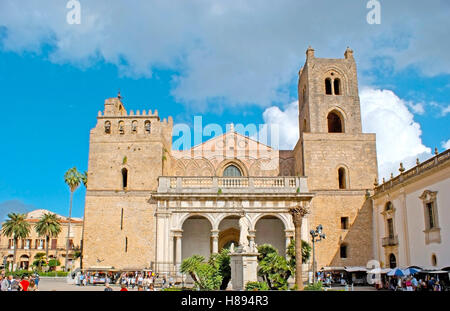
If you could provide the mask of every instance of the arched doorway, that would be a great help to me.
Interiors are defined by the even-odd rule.
[[[29,256],[27,255],[23,255],[20,257],[19,264],[20,269],[27,270],[28,270],[29,266]]]
[[[344,131],[344,127],[342,115],[338,112],[338,111],[334,110],[333,111],[329,113],[327,117],[328,125],[328,132],[331,133],[343,133]]]
[[[229,248],[233,242],[236,247],[239,243],[239,236],[240,232],[239,227],[239,216],[228,216],[221,221],[218,228],[219,232],[218,251],[220,252],[224,248]]]
[[[286,256],[286,242],[285,227],[283,222],[279,218],[274,216],[269,215],[263,217],[258,220],[255,226],[256,234],[255,241],[257,245],[270,244],[278,250],[278,254],[282,256]]]
[[[395,255],[391,253],[389,256],[389,267],[392,269],[396,267],[397,267],[396,259]]]
[[[211,234],[212,226],[209,220],[203,216],[199,215],[194,215],[185,220],[182,226],[183,233],[182,238],[182,260],[191,256],[195,255],[199,255],[204,256],[207,260],[211,253]]]

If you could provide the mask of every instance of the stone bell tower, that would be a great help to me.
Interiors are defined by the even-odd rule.
[[[156,232],[154,215],[156,206],[148,202],[151,193],[157,190],[159,176],[166,174],[171,151],[173,119],[170,117],[161,121],[157,111],[126,111],[119,92],[119,96],[105,100],[104,111],[98,113],[97,124],[90,132],[88,172],[88,182],[85,206],[83,244],[83,264],[85,268],[93,267],[138,268],[149,267],[151,262],[155,260],[155,241]]]
[[[299,125],[300,137],[294,151],[296,159],[296,173],[308,177],[308,184],[311,191],[317,193],[312,202],[312,209],[308,222],[311,229],[322,223],[327,237],[318,248],[319,264],[323,266],[334,265],[365,265],[372,255],[371,242],[371,215],[366,207],[366,191],[372,189],[374,181],[377,176],[377,167],[375,134],[366,134],[362,132],[361,117],[356,64],[352,50],[347,48],[342,59],[315,58],[314,51],[311,47],[306,50],[306,61],[299,73],[298,93],[299,109]]]

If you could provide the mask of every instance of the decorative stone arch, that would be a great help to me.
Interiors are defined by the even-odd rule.
[[[254,235],[254,239],[255,243],[259,245],[267,243],[271,245],[278,250],[279,255],[286,256],[286,250],[288,245],[287,240],[287,234],[291,231],[288,225],[287,221],[285,217],[278,213],[261,213],[255,217],[251,225],[252,231]]]
[[[339,117],[341,125],[341,131],[336,133],[345,133],[346,129],[347,119],[348,121],[346,114],[343,109],[337,106],[334,106],[327,110],[325,118],[327,127],[326,128],[328,133],[335,133],[337,132],[330,131],[330,126],[329,121],[330,123],[329,117],[333,114],[334,114],[338,117]]]
[[[212,251],[212,241],[211,236],[213,228],[213,220],[208,214],[202,213],[189,213],[180,219],[179,225],[181,230],[171,230],[174,231],[182,231],[181,244],[181,261],[193,255],[200,255],[208,258]]]
[[[259,220],[265,217],[270,216],[278,218],[283,224],[285,230],[294,230],[293,226],[291,226],[291,223],[284,214],[278,213],[272,213],[268,212],[270,213],[260,213],[255,217],[252,220],[251,226],[251,230],[256,230],[256,225]]]
[[[213,217],[209,214],[207,213],[196,212],[192,213],[187,213],[180,218],[178,222],[177,227],[173,230],[178,230],[176,231],[182,230],[183,225],[186,220],[194,216],[204,217],[205,218],[210,222],[211,228],[215,229],[214,225],[214,221]]]
[[[183,162],[184,161],[178,160],[177,162],[176,169],[176,173],[175,171],[176,176],[185,176],[186,171],[186,167]]]
[[[242,214],[238,212],[230,212],[232,213],[228,213],[218,214],[215,218],[213,225],[213,230],[218,230],[220,223],[225,219],[229,217],[242,217]]]
[[[204,176],[213,176],[215,175],[215,171],[214,167],[211,162],[211,161],[204,157],[193,160],[197,163],[197,164],[199,168],[199,174],[197,175]]]
[[[268,177],[276,176],[278,172],[280,165],[279,164],[279,158],[270,158],[266,157],[264,158],[260,158],[255,160],[250,167],[249,171],[251,176]],[[264,170],[262,168],[263,165],[270,166],[274,166],[273,168]]]
[[[329,78],[331,79],[332,94],[335,95],[334,86],[334,81],[336,78],[340,80],[340,93],[337,95],[349,95],[349,84],[347,74],[340,68],[336,66],[327,66],[326,70],[322,76],[321,83],[325,84],[326,79]]]
[[[216,175],[221,177],[222,176],[223,176],[224,171],[228,166],[233,165],[240,169],[242,176],[245,177],[249,176],[247,167],[246,166],[242,161],[236,158],[232,158],[234,159],[228,159],[221,162],[218,166],[216,171]]]
[[[350,171],[347,165],[343,163],[339,163],[336,167],[335,165],[335,170],[337,178],[338,184],[338,188],[341,189],[350,189]],[[340,171],[342,168],[344,172],[344,186],[345,187],[341,188]]]

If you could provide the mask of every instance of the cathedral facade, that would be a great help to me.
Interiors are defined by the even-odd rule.
[[[315,58],[313,48],[306,51],[306,61],[299,73],[298,91],[299,111],[299,140],[293,150],[278,150],[238,133],[232,128],[226,133],[186,150],[172,150],[173,118],[161,120],[157,111],[126,111],[120,97],[105,100],[104,112],[99,112],[96,127],[91,129],[83,240],[83,267],[89,268],[110,266],[119,269],[151,268],[161,272],[176,272],[182,260],[194,254],[208,257],[233,243],[237,245],[240,238],[240,220],[243,216],[248,222],[248,245],[271,243],[283,255],[294,234],[294,227],[289,208],[301,205],[309,208],[310,212],[303,220],[302,238],[310,243],[309,231],[321,223],[327,238],[316,245],[317,268],[329,266],[364,266],[373,257],[372,208],[369,193],[377,176],[375,134],[362,133],[356,66],[352,50],[347,49],[342,59]]]

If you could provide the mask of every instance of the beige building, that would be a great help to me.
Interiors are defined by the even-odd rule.
[[[385,267],[398,267],[418,266],[425,269],[436,270],[450,267],[450,211],[449,207],[450,197],[450,149],[436,155],[430,159],[406,171],[400,166],[400,175],[376,186],[373,198],[373,205],[375,258]]]
[[[19,241],[17,248],[16,260],[17,266],[23,269],[30,269],[37,253],[45,253],[46,249],[46,238],[38,235],[35,230],[35,225],[45,213],[53,213],[47,210],[40,209],[27,213],[26,220],[30,225],[30,235],[25,239]],[[66,245],[68,229],[68,218],[57,214],[61,224],[61,231],[57,238],[50,238],[49,249],[49,259],[58,259],[62,265],[57,269],[62,269],[65,265]],[[74,252],[81,249],[81,241],[83,224],[83,220],[79,218],[72,218],[69,243],[70,247],[69,252],[69,266],[75,267],[79,266],[79,259],[73,261]],[[14,241],[11,237],[7,237],[0,234],[0,254],[2,259],[6,259],[7,265],[13,261]]]
[[[161,120],[157,111],[127,111],[120,97],[107,99],[103,111],[98,114],[96,126],[91,130],[85,214],[83,267],[153,268],[159,271],[175,271],[183,259],[194,254],[207,256],[239,241],[239,219],[245,216],[249,224],[249,244],[272,243],[282,255],[295,232],[289,208],[300,205],[309,206],[311,213],[304,219],[302,236],[304,240],[310,241],[309,231],[321,223],[328,237],[316,246],[317,267],[365,265],[372,258],[373,242],[372,234],[373,214],[368,192],[377,176],[375,135],[362,133],[356,64],[351,50],[347,48],[343,59],[331,59],[315,58],[313,48],[306,51],[306,62],[299,74],[299,140],[294,150],[277,150],[238,133],[232,129],[224,134],[184,151],[172,150],[173,118]]]

